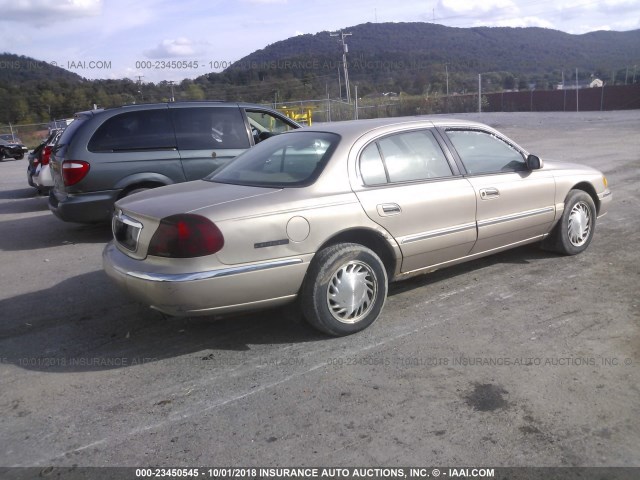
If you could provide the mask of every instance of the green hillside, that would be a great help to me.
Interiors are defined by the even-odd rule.
[[[582,35],[572,35],[558,31],[538,28],[455,28],[427,23],[367,23],[343,30],[353,34],[345,39],[349,48],[348,60],[350,80],[359,84],[361,94],[390,91],[420,94],[445,91],[448,71],[450,92],[461,92],[474,89],[478,73],[484,73],[492,88],[527,88],[532,82],[539,88],[548,88],[561,81],[563,72],[569,79],[577,67],[585,79],[592,75],[609,80],[615,75],[618,82],[624,81],[626,66],[640,63],[640,30],[625,32],[594,32]],[[281,96],[286,99],[290,90],[310,89],[323,96],[326,88],[337,89],[337,67],[341,60],[341,45],[327,31],[316,34],[293,37],[252,53],[234,64],[222,75],[210,75],[205,78],[212,84],[251,84],[259,90],[254,93],[264,96],[269,88],[259,88],[263,82],[298,79],[302,85],[291,82],[282,89]]]

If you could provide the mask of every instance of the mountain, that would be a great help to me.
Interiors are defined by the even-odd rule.
[[[78,75],[64,69],[30,57],[21,56],[5,52],[0,54],[0,85],[21,85],[27,82],[48,82],[46,81],[59,82],[78,83],[83,81],[84,79]]]
[[[356,59],[379,60],[393,65],[403,61],[405,65],[420,64],[426,66],[443,62],[462,69],[489,71],[515,71],[527,74],[579,67],[587,70],[620,68],[630,61],[640,59],[640,30],[624,32],[599,31],[580,35],[574,35],[550,29],[497,27],[457,28],[428,23],[366,23],[343,30],[353,35],[345,38],[349,48],[349,56]],[[301,59],[338,60],[341,52],[337,39],[325,31],[314,35],[301,35],[270,45],[243,58],[230,68],[242,69],[253,62],[259,64],[265,62]],[[376,69],[375,64],[373,68],[362,68],[367,74]]]
[[[525,87],[532,83],[538,84],[538,88],[548,88],[553,84],[561,81],[563,73],[570,79],[577,67],[582,80],[592,75],[609,80],[615,75],[617,81],[624,80],[626,66],[640,63],[640,30],[621,32],[601,31],[578,35],[542,28],[456,28],[428,23],[366,23],[342,30],[353,35],[345,38],[348,48],[349,77],[352,83],[359,83],[362,94],[393,90],[416,94],[446,90],[447,73],[453,93],[473,89],[479,73],[486,74],[490,84],[502,88]],[[255,94],[268,98],[267,92],[283,80],[298,79],[304,88],[291,82],[291,87],[285,85],[279,95],[298,94],[310,89],[317,95],[325,96],[325,89],[335,88],[337,92],[338,70],[341,64],[342,48],[337,39],[325,31],[314,35],[302,35],[272,44],[241,59],[220,75],[210,74],[195,82],[229,85],[253,85]]]

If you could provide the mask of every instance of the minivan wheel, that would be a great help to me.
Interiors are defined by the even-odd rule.
[[[148,187],[139,187],[141,188],[136,188],[126,192],[123,196],[123,198],[138,193],[152,189]]]
[[[387,296],[388,282],[386,270],[382,262],[375,252],[361,245],[350,243],[343,243],[328,247],[317,253],[309,268],[301,293],[301,304],[304,317],[312,326],[325,333],[335,336],[349,335],[365,329],[375,321],[380,314]]]
[[[571,190],[566,199],[563,213],[561,218],[548,239],[543,242],[543,247],[556,252],[567,255],[575,255],[580,253],[588,247],[594,235],[597,214],[594,202],[590,195],[581,190]]]

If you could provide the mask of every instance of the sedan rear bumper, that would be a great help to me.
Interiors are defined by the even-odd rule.
[[[133,259],[122,253],[112,241],[103,250],[103,266],[108,276],[133,297],[157,310],[170,315],[181,316],[192,316],[228,313],[279,306],[294,301],[301,286],[312,255],[306,255],[264,262],[221,267],[207,271],[178,273],[163,271],[149,272],[148,262]]]

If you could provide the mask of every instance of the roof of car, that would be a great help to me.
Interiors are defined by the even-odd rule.
[[[312,131],[334,133],[338,134],[345,138],[353,140],[369,132],[386,129],[398,131],[398,127],[406,126],[408,129],[415,128],[424,128],[444,126],[479,127],[491,129],[487,125],[477,122],[452,118],[436,116],[414,116],[410,117],[405,117],[353,120],[328,123],[317,123],[310,127],[304,127],[303,129],[287,132],[290,134]]]
[[[223,107],[244,107],[268,110],[274,110],[262,105],[249,103],[217,100],[200,100],[198,101],[170,102],[142,103],[121,105],[121,106],[105,108],[99,108],[91,110],[76,112],[75,116],[86,115],[95,115],[106,111],[121,110],[136,110],[155,109],[164,107],[175,108],[213,105]]]

